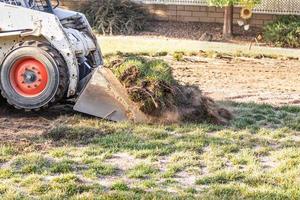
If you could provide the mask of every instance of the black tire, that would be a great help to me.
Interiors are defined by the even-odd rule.
[[[65,95],[67,91],[69,82],[68,70],[63,58],[56,49],[55,49],[49,44],[45,42],[33,41],[27,41],[16,44],[11,50],[5,57],[2,63],[0,71],[0,87],[2,96],[6,99],[8,103],[19,109],[32,110],[38,110],[56,102],[60,101]],[[34,96],[29,96],[21,94],[13,85],[15,85],[13,82],[15,81],[12,75],[12,71],[17,62],[23,62],[20,60],[29,58],[37,61],[42,64],[45,69],[47,78],[42,91]],[[23,73],[24,79],[26,77]],[[36,77],[34,80],[36,81]]]

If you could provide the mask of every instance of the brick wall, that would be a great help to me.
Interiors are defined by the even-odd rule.
[[[208,22],[223,23],[224,17],[224,9],[217,7],[195,6],[171,5],[144,5],[150,12],[154,20],[171,21],[196,22]],[[266,24],[272,21],[276,18],[276,15],[264,14],[260,14],[254,13],[250,23],[252,26],[261,27]],[[235,7],[234,10],[234,23],[236,24],[238,19],[240,19],[240,8]]]
[[[143,6],[150,12],[153,19],[163,21],[198,22],[223,23],[224,9],[216,7],[199,6],[171,5],[147,5]],[[258,14],[254,13],[250,23],[252,26],[261,27],[266,24],[275,19],[277,15],[263,14]],[[88,0],[61,0],[61,6],[65,8],[71,9],[75,9],[75,10],[79,9],[81,4]],[[234,21],[235,25],[240,17],[240,8],[234,8]]]

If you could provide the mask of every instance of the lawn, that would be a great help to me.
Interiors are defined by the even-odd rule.
[[[300,51],[299,49],[287,49],[279,48],[261,47],[254,44],[250,47],[250,43],[241,45],[228,43],[212,42],[206,42],[194,40],[190,40],[176,39],[168,38],[170,39],[156,37],[136,36],[98,36],[98,40],[100,44],[104,54],[114,53],[118,51],[132,53],[139,53],[143,52],[152,53],[162,52],[165,51],[171,53],[178,51],[191,52],[196,52],[200,50],[207,51],[216,51],[224,53],[231,53],[242,52],[246,54],[256,54],[279,55],[283,55],[287,57],[299,57]]]
[[[219,126],[205,123],[155,124],[135,124],[128,122],[115,123],[76,113],[67,108],[55,107],[41,113],[24,113],[0,106],[0,199],[83,199],[214,199],[259,199],[263,200],[272,199],[276,200],[299,199],[300,195],[300,106],[272,106],[267,104],[241,103],[230,101],[217,102],[232,111],[234,118],[228,126]],[[137,47],[140,53],[148,52],[152,53],[166,51],[171,48],[168,42],[158,50],[149,43],[148,50],[145,46],[132,43],[121,48],[115,46],[117,42],[109,44],[110,40],[106,40],[104,46],[104,54],[114,53],[119,50],[125,51]],[[210,63],[206,60],[198,63]],[[195,45],[194,50],[199,50]]]
[[[206,124],[189,124],[153,125],[109,122],[70,113],[63,116],[58,114],[51,121],[50,126],[39,135],[21,135],[17,145],[2,140],[0,148],[0,189],[1,199],[152,199],[298,199],[300,195],[300,107],[285,107],[277,108],[267,105],[263,105],[227,102],[220,102],[233,111],[236,117],[229,126],[218,126]],[[30,140],[30,144],[22,145],[22,140]]]

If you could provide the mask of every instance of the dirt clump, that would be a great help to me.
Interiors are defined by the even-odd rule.
[[[204,121],[217,124],[227,124],[232,117],[231,113],[227,110],[218,106],[213,100],[203,95],[200,89],[196,86],[184,85],[180,85],[173,77],[171,68],[165,61],[161,60],[149,59],[142,57],[131,56],[127,57],[117,57],[110,58],[106,67],[110,68],[114,73],[126,89],[132,101],[136,102],[139,106],[139,109],[150,117],[152,121],[167,122],[204,122]]]

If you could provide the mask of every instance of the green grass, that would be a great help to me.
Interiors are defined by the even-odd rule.
[[[134,124],[127,122],[115,123],[82,116],[58,116],[53,121],[53,128],[49,130],[34,140],[33,145],[51,144],[41,151],[33,148],[25,152],[1,143],[0,154],[3,158],[0,170],[0,195],[2,199],[175,199],[297,199],[300,195],[300,153],[299,107],[273,107],[269,105],[259,105],[252,103],[219,102],[234,111],[235,119],[227,126],[217,126],[209,124],[178,124],[160,125]],[[109,159],[115,160],[112,164]]]
[[[196,184],[206,185],[213,184],[226,184],[233,181],[239,181],[244,179],[245,177],[245,175],[241,172],[235,172],[231,170],[232,171],[221,171],[209,176],[206,176],[197,180]]]
[[[73,166],[75,163],[74,161],[70,160],[61,160],[63,161],[59,161],[52,164],[50,168],[50,172],[53,173],[68,173],[74,170],[73,167]]]
[[[151,38],[135,36],[130,37],[126,36],[97,36],[98,40],[101,45],[102,51],[105,55],[114,54],[118,52],[123,52],[139,54],[146,55],[154,55],[158,53],[156,52],[166,52],[172,55],[173,53],[178,52],[184,52],[189,55],[193,55],[198,54],[199,51],[211,52],[210,55],[213,56],[216,54],[212,52],[218,52],[228,54],[234,54],[237,56],[248,56],[259,58],[263,57],[282,58],[291,58],[289,57],[299,58],[299,51],[292,49],[283,49],[264,47],[253,46],[251,50],[249,50],[249,46],[244,44],[239,45],[235,44],[223,43],[207,42],[188,40],[171,39],[159,38]],[[165,56],[165,53],[161,54]]]
[[[173,55],[173,59],[177,61],[183,61],[184,59],[184,52],[174,52]]]
[[[32,154],[22,155],[15,158],[10,165],[14,172],[24,174],[38,173],[42,173],[50,169],[51,161],[42,155],[37,153]]]
[[[4,162],[8,160],[12,158],[11,157],[17,153],[17,150],[13,147],[9,145],[3,145],[5,144],[1,145],[0,146],[0,165],[3,161]]]
[[[138,165],[133,168],[129,170],[128,175],[129,178],[146,178],[151,176],[152,175],[156,174],[158,171],[158,169],[153,166],[149,164],[140,164]]]
[[[113,68],[113,71],[116,76],[120,79],[121,76],[129,69],[133,67],[135,67],[139,72],[139,76],[137,82],[140,83],[147,80],[164,81],[169,84],[173,83],[175,81],[172,75],[172,70],[171,68],[165,61],[157,59],[153,60],[148,60],[144,58],[137,56],[130,56],[125,59],[125,60],[123,64],[117,68]]]
[[[88,165],[88,170],[84,172],[84,175],[88,177],[96,177],[112,175],[116,172],[117,169],[114,167],[110,165],[101,163],[102,162],[95,161],[97,162],[92,163]]]
[[[123,191],[129,191],[130,189],[127,184],[121,181],[116,181],[118,182],[113,183],[111,187],[112,190]]]

